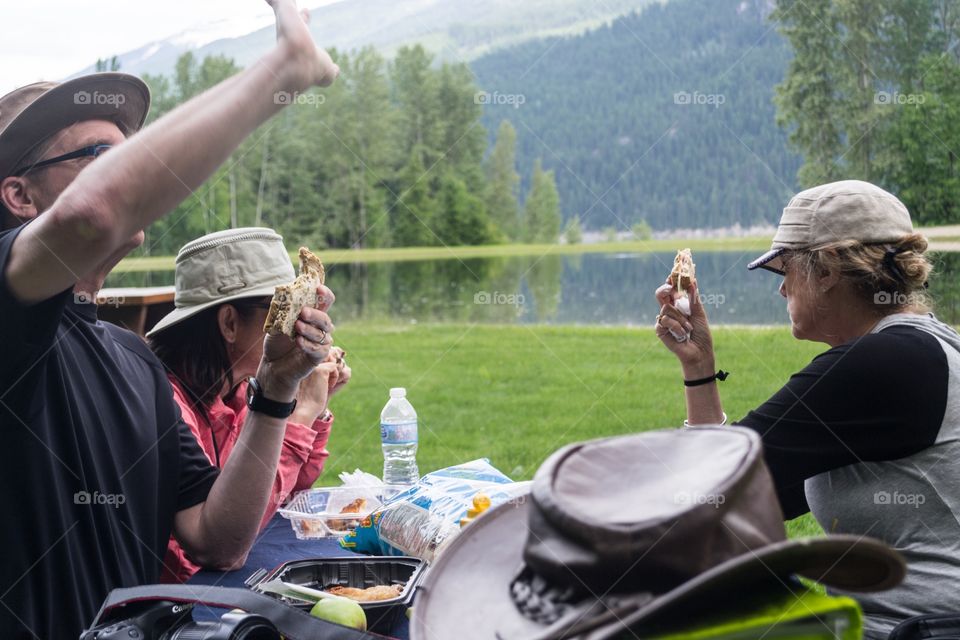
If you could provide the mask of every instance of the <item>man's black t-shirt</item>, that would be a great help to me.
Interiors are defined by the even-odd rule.
[[[156,582],[176,512],[204,502],[218,471],[210,465],[180,415],[161,364],[136,334],[97,320],[95,306],[68,291],[27,308],[13,297],[4,278],[9,254],[18,230],[0,234],[0,480],[4,521],[0,541],[0,638],[75,638],[93,619],[107,593],[113,588]]]
[[[864,335],[819,355],[766,402],[736,423],[757,431],[762,437],[765,458],[773,476],[785,516],[792,519],[809,511],[804,490],[804,481],[825,472],[860,462],[896,460],[926,449],[936,441],[946,412],[949,370],[946,354],[935,336],[915,327],[895,325]]]

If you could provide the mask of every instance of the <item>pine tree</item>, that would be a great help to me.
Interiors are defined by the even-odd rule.
[[[881,183],[895,191],[908,208],[914,223],[927,225],[956,223],[960,216],[960,160],[955,149],[960,149],[960,66],[956,61],[944,59],[939,55],[931,55],[924,60],[930,70],[924,78],[925,92],[916,95],[922,97],[922,102],[895,110],[891,124],[885,132],[884,141],[888,146],[882,167]]]
[[[470,70],[463,64],[444,64],[436,73],[435,111],[440,114],[438,118],[438,147],[441,168],[454,170],[465,182],[471,193],[479,194],[484,187],[482,161],[487,142],[487,134],[480,120],[483,107],[474,100],[477,88]]]
[[[486,167],[487,185],[487,206],[491,221],[508,239],[517,239],[519,232],[519,217],[518,194],[520,177],[516,170],[516,131],[508,120],[503,120],[498,130],[496,141],[488,158]]]
[[[493,236],[483,202],[480,198],[470,193],[464,181],[450,172],[441,177],[441,185],[438,200],[439,212],[436,218],[436,232],[443,244],[451,246],[464,245],[480,245],[489,243]]]
[[[350,57],[349,68],[342,79],[344,92],[342,104],[324,104],[320,106],[328,121],[319,146],[340,157],[339,172],[348,177],[343,187],[343,198],[347,205],[336,212],[351,247],[381,246],[385,243],[389,226],[384,216],[387,194],[381,183],[390,174],[395,154],[389,137],[396,123],[391,108],[385,60],[371,47],[366,47]]]
[[[106,72],[108,71],[113,72],[119,71],[121,67],[121,64],[116,54],[109,59],[102,59],[98,58],[95,64],[95,72]]]
[[[564,238],[567,244],[579,244],[582,240],[583,236],[579,216],[573,216],[568,222],[564,231]]]
[[[416,148],[411,151],[410,156],[400,175],[397,185],[399,189],[390,213],[392,242],[396,246],[428,246],[438,244],[439,240],[433,228],[436,222],[436,214],[437,206],[430,193],[429,182],[424,176],[425,170],[422,161],[422,151]]]
[[[431,66],[433,58],[420,44],[410,47],[401,47],[391,65],[392,97],[398,108],[397,146],[404,151],[404,158],[413,148],[424,154],[420,161],[427,167],[432,166],[439,156],[438,146],[439,128],[436,101],[436,78]]]
[[[552,243],[557,241],[560,228],[560,204],[553,171],[543,171],[541,162],[538,158],[535,162],[531,184],[525,203],[524,213],[525,241],[534,243],[545,242]]]
[[[631,232],[636,240],[646,241],[652,238],[652,227],[644,220],[640,220],[631,227]]]
[[[779,22],[779,30],[788,40],[794,49],[794,56],[789,65],[785,79],[776,88],[775,102],[778,108],[777,121],[782,126],[794,126],[788,140],[803,154],[805,161],[798,174],[801,185],[808,186],[839,179],[841,172],[836,163],[843,150],[843,130],[834,96],[841,82],[838,46],[836,35],[839,25],[832,8],[833,0],[780,0],[770,19]]]

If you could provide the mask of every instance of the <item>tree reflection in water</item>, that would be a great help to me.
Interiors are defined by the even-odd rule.
[[[334,312],[338,322],[359,319],[380,322],[445,322],[585,324],[652,326],[658,311],[652,292],[664,281],[672,265],[673,253],[590,254],[432,260],[328,265],[328,284],[338,296]],[[712,324],[783,325],[788,322],[784,300],[777,294],[781,278],[767,272],[748,272],[745,265],[757,252],[702,252],[695,255],[700,290]],[[938,318],[955,325],[960,322],[960,253],[933,254],[935,271],[929,285]],[[172,285],[173,271],[111,274],[106,285],[126,287]]]

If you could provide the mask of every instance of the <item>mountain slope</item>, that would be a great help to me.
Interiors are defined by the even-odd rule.
[[[463,61],[502,47],[552,35],[575,34],[601,25],[617,17],[660,0],[604,0],[598,3],[574,0],[453,0],[344,0],[311,10],[310,28],[317,42],[326,47],[348,50],[370,45],[389,57],[402,45],[419,42],[445,60]],[[246,66],[266,51],[274,41],[275,33],[271,25],[239,37],[218,39],[198,47],[192,44],[187,34],[148,44],[135,50],[117,55],[123,70],[135,74],[169,74],[178,56],[191,49],[199,59],[209,55],[226,55],[242,66]]]
[[[535,157],[542,157],[545,168],[555,170],[565,217],[579,215],[585,227],[596,229],[611,226],[624,229],[644,218],[655,228],[712,227],[775,221],[795,186],[800,159],[787,148],[786,135],[776,124],[772,98],[774,85],[782,79],[790,55],[789,48],[766,18],[771,6],[764,0],[677,0],[620,18],[610,25],[576,37],[546,39],[495,52],[470,63],[482,86],[490,95],[483,122],[492,133],[502,119],[510,119],[518,133],[517,166],[526,180]]]

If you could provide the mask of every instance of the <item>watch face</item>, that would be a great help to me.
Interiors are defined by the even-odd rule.
[[[248,406],[253,399],[260,391],[260,386],[256,378],[252,377],[248,379],[248,385],[246,394]]]

